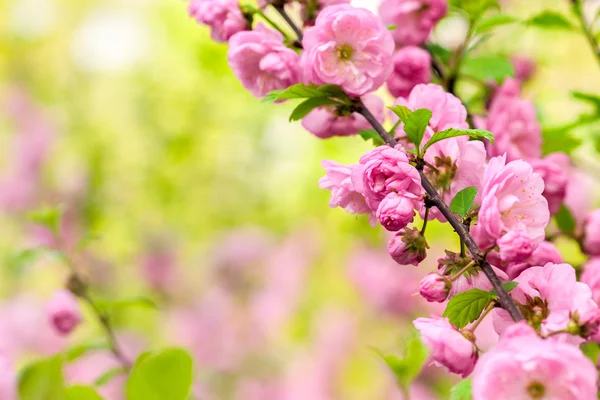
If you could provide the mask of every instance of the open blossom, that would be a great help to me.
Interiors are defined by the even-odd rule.
[[[413,325],[420,331],[422,341],[429,350],[431,358],[438,364],[442,365],[447,368],[450,372],[466,377],[472,372],[477,360],[477,353],[473,343],[464,336],[451,325],[448,319],[432,316],[432,318],[419,318],[413,321]]]
[[[504,156],[491,158],[485,170],[481,195],[481,206],[478,218],[478,223],[473,229],[475,237],[479,244],[485,247],[495,244],[497,240],[510,230],[519,229],[524,229],[534,243],[539,243],[545,238],[545,228],[549,221],[549,212],[546,199],[542,195],[544,188],[544,183],[541,177],[533,171],[531,165],[524,161],[518,160],[507,163]]]
[[[452,287],[452,283],[448,277],[435,273],[430,273],[422,279],[419,285],[419,292],[428,302],[442,302],[446,300]]]
[[[229,41],[228,62],[237,78],[241,81],[244,87],[257,97],[264,97],[269,91],[284,89],[299,82],[298,64],[299,58],[297,53],[284,45],[283,36],[280,32],[259,25],[252,31],[244,31],[233,36]]]
[[[373,210],[368,206],[363,195],[355,189],[352,179],[353,171],[357,165],[350,165],[346,166],[331,160],[325,160],[321,163],[327,174],[319,180],[319,188],[324,189],[331,190],[331,197],[329,205],[333,208],[338,207],[342,208],[350,213],[363,214],[368,214],[374,220],[375,214]]]
[[[503,269],[511,280],[518,276],[525,270],[532,267],[545,265],[548,263],[559,264],[563,262],[563,258],[561,254],[554,244],[548,241],[543,241],[537,245],[537,246],[529,258],[520,262],[506,262],[502,260],[499,253],[495,251],[490,252],[488,255],[488,260],[491,264]]]
[[[392,32],[395,41],[400,45],[419,45],[425,42],[436,24],[442,17],[446,15],[448,8],[447,0],[383,0],[379,9],[379,13],[383,21],[388,25],[392,25],[396,27]]]
[[[593,256],[600,255],[600,209],[596,209],[588,215],[585,220],[584,231],[584,239],[583,243],[585,252]]]
[[[465,129],[469,128],[467,121],[467,110],[459,99],[452,94],[446,92],[440,85],[434,84],[418,84],[412,90],[407,98],[401,97],[396,100],[395,105],[405,106],[411,110],[423,108],[430,110],[432,115],[425,133],[423,141],[426,141],[436,132],[442,131],[449,128]],[[395,137],[406,137],[402,123],[395,132]],[[392,118],[394,122],[399,119],[395,114]]]
[[[387,82],[387,86],[391,94],[395,97],[407,97],[413,88],[418,84],[423,84],[431,82],[431,57],[428,51],[416,46],[407,46],[401,48],[394,54],[393,61],[394,67],[393,72]]]
[[[581,281],[589,286],[592,292],[592,296],[594,300],[597,304],[600,304],[600,258],[592,258],[583,265],[583,271],[581,275]]]
[[[384,228],[389,231],[395,232],[404,228],[413,221],[415,214],[415,197],[409,197],[409,194],[405,195],[396,193],[390,193],[380,203],[376,213],[376,217]]]
[[[597,372],[595,366],[575,345],[540,339],[532,328],[521,322],[510,327],[501,338],[498,345],[481,356],[473,372],[472,392],[474,400],[539,399],[582,400],[591,400],[596,398],[596,388]]]
[[[568,264],[555,264],[549,263],[542,267],[532,267],[524,271],[513,280],[519,284],[510,294],[513,299],[530,311],[524,313],[529,323],[539,329],[542,334],[546,334],[567,328],[572,315],[576,313],[581,316],[598,308],[592,297],[592,292],[586,283],[577,282],[574,268]],[[493,310],[494,327],[500,333],[511,323],[508,314],[505,310]]]
[[[350,113],[339,109],[334,105],[315,108],[307,116],[302,119],[302,126],[319,138],[328,138],[334,136],[344,136],[353,135],[362,130],[371,129],[371,125],[362,115],[355,112]],[[382,99],[376,95],[368,94],[361,99],[366,106],[375,116],[379,122],[383,123],[385,119],[384,107],[384,103]]]
[[[539,158],[541,154],[541,146],[542,142],[541,131],[535,108],[531,101],[512,96],[500,95],[496,94],[490,106],[487,119],[478,119],[477,128],[486,129],[494,133],[495,145],[488,144],[488,156],[493,157],[506,154],[507,161],[531,158]],[[509,84],[505,82],[503,86]]]
[[[211,36],[215,41],[224,42],[228,41],[230,37],[239,32],[249,29],[249,24],[242,12],[238,0],[191,0],[188,9],[189,14],[193,17],[200,23],[207,25],[211,28]]]
[[[565,198],[569,179],[568,167],[570,163],[570,159],[568,155],[564,153],[552,153],[541,159],[531,159],[529,161],[532,166],[534,171],[540,175],[544,181],[544,190],[543,195],[548,202],[549,208],[552,215],[558,212]]]
[[[389,194],[393,192],[413,195],[418,198],[424,193],[421,183],[420,176],[416,168],[409,164],[409,160],[405,152],[401,146],[394,148],[384,145],[371,150],[363,155],[360,159],[359,164],[352,170],[352,182],[356,190],[364,195],[367,203],[373,210],[377,210],[380,202]]]
[[[392,58],[394,43],[389,31],[379,18],[366,9],[353,7],[349,5],[339,5],[325,8],[319,15],[314,26],[310,28],[305,32],[302,44],[304,49],[301,59],[301,68],[304,74],[303,79],[304,83],[325,84],[335,84],[340,86],[349,94],[355,96],[361,96],[378,88],[388,79],[393,69]]]
[[[64,290],[58,290],[53,296],[46,305],[46,310],[51,324],[57,332],[62,335],[67,335],[81,322],[81,316],[77,300],[71,292]]]
[[[420,232],[418,229],[410,228],[405,228],[396,233],[389,241],[387,248],[390,255],[394,261],[401,265],[412,265],[417,266],[426,256],[426,250],[428,246],[424,236]]]
[[[536,247],[536,245],[527,234],[524,229],[517,229],[511,230],[501,237],[497,242],[499,249],[501,260],[508,262],[521,262],[529,258],[533,253]]]

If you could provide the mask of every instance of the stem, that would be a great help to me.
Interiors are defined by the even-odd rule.
[[[421,231],[421,235],[424,235],[427,225],[430,211],[430,207],[426,207],[423,223],[423,225]]]
[[[470,328],[471,331],[475,331],[480,324],[485,318],[493,309],[495,306],[495,301],[492,301],[486,309],[474,323]]]
[[[450,279],[450,281],[454,282],[456,280],[461,276],[469,269],[475,265],[475,261],[471,261],[464,267],[460,270],[453,276]]]
[[[283,18],[296,34],[298,36],[298,40],[301,42],[303,38],[303,34],[302,30],[298,27],[287,13],[283,4],[278,4],[273,6],[276,10]]]
[[[583,13],[581,4],[581,0],[572,0],[573,10],[578,18],[583,32],[587,40],[590,45],[597,60],[600,64],[600,47],[586,21]]]
[[[460,253],[461,257],[464,257],[465,255],[465,244],[462,238],[460,238]]]
[[[288,36],[284,30],[275,22],[261,11],[259,10],[254,11],[259,15],[270,25],[275,29],[279,31],[287,40]]]
[[[495,290],[497,294],[500,305],[509,313],[514,321],[518,321],[523,320],[523,316],[507,292],[503,287],[501,281],[485,258],[478,246],[470,234],[469,231],[451,210],[425,175],[423,171],[423,164],[421,163],[416,166],[421,178],[421,183],[429,197],[428,201],[438,208],[442,214],[451,225],[464,243],[471,254],[471,258],[479,265]],[[387,144],[394,147],[397,143],[386,131],[383,127],[363,103],[359,100],[358,112],[364,116]]]

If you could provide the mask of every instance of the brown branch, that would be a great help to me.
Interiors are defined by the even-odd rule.
[[[284,5],[282,4],[273,4],[273,5],[276,10],[283,18],[296,34],[298,37],[299,42],[302,42],[303,37],[303,33],[301,29],[297,26],[286,11]]]

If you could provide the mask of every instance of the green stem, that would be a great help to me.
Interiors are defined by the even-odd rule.
[[[471,331],[475,331],[480,324],[485,318],[493,309],[495,306],[495,301],[491,301],[487,308],[486,309],[474,323],[470,328]]]
[[[427,225],[429,217],[430,209],[430,207],[426,207],[425,215],[424,216],[423,225],[421,231],[421,235],[424,235]]]
[[[454,282],[456,280],[471,268],[476,265],[474,261],[471,261],[464,267],[460,270],[454,275],[450,278],[450,281]]]
[[[578,18],[581,26],[582,31],[584,34],[598,62],[600,63],[600,47],[594,36],[593,31],[592,33],[591,28],[587,23],[582,8],[581,0],[571,0],[574,12]]]

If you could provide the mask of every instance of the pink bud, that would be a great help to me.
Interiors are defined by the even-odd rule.
[[[392,258],[400,265],[418,265],[426,256],[426,250],[428,246],[424,236],[421,235],[419,230],[412,228],[406,228],[396,233],[390,240],[388,243],[388,251]]]
[[[423,297],[429,302],[441,302],[445,301],[452,287],[452,283],[448,277],[435,273],[430,273],[421,280],[419,287],[419,291],[422,297]]]
[[[512,230],[503,235],[497,242],[500,250],[500,256],[503,261],[508,262],[521,262],[529,258],[533,253],[536,247],[535,243],[531,239],[524,230],[520,229]]]
[[[393,56],[394,70],[391,76],[387,81],[387,85],[390,92],[394,97],[408,97],[412,89],[418,84],[430,83],[431,79],[431,56],[427,51],[416,46],[408,46],[400,48]]]
[[[381,202],[377,210],[376,216],[380,223],[386,230],[394,232],[404,228],[413,221],[415,215],[414,204],[412,198],[395,193],[389,193]]]
[[[46,310],[51,324],[59,335],[68,335],[81,321],[81,316],[77,300],[71,292],[64,290],[57,290],[46,305]]]
[[[599,332],[600,324],[600,309],[596,308],[595,309],[591,309],[582,315],[578,322],[581,336],[586,337],[596,336]]]

